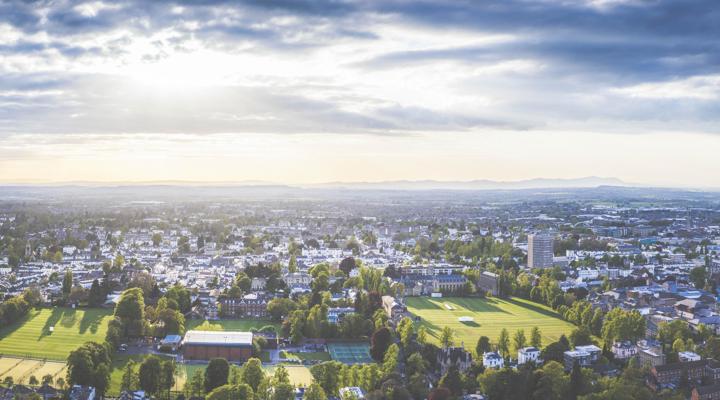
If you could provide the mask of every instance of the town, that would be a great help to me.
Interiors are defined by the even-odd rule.
[[[574,193],[571,200],[546,193],[533,201],[499,200],[492,195],[462,194],[451,200],[435,193],[407,198],[358,194],[359,199],[170,201],[68,200],[2,201],[0,211],[0,319],[0,398],[139,399],[235,399],[540,399],[673,398],[714,399],[720,396],[720,315],[717,302],[717,279],[720,274],[720,204],[701,195],[691,199],[641,198],[622,190],[599,201]]]

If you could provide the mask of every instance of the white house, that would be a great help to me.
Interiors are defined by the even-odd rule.
[[[678,357],[680,362],[684,362],[699,361],[703,358],[702,357],[696,353],[689,351],[685,351],[681,352],[678,352]]]
[[[486,368],[502,368],[504,365],[504,359],[496,352],[487,352],[483,354],[483,366]]]
[[[623,341],[621,342],[615,342],[612,347],[611,352],[613,353],[615,358],[624,360],[637,356],[637,347],[629,341]]]
[[[526,347],[518,350],[518,364],[521,365],[531,362],[534,363],[539,363],[540,357],[540,350],[535,347]]]

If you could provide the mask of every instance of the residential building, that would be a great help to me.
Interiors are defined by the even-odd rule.
[[[539,364],[540,362],[540,350],[535,347],[526,347],[518,350],[518,364],[521,365],[528,363],[532,363]]]
[[[449,347],[447,348],[443,348],[438,352],[437,359],[440,368],[441,374],[445,374],[450,367],[454,365],[458,368],[461,373],[470,368],[472,361],[472,355],[462,347]]]
[[[553,251],[554,236],[547,234],[530,234],[528,237],[528,268],[548,268],[553,266],[554,249]]]
[[[499,353],[495,352],[487,352],[483,354],[483,366],[486,368],[497,368],[495,369],[503,368],[504,364],[504,360]]]

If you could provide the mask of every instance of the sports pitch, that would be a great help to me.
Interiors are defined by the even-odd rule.
[[[266,326],[274,326],[277,330],[280,326],[279,324],[269,320],[257,319],[218,320],[212,320],[192,319],[186,322],[186,329],[189,330],[224,331],[249,331],[253,329],[260,329]]]
[[[34,376],[40,382],[45,375],[51,375],[54,382],[59,378],[66,379],[66,365],[64,362],[52,361],[46,361],[31,359],[27,359],[4,356],[0,358],[0,381],[10,376],[15,384],[29,384],[30,377]]]
[[[330,356],[333,360],[348,364],[355,364],[369,363],[374,362],[369,353],[369,345],[365,343],[330,343],[327,345]]]
[[[9,326],[0,328],[0,355],[9,355],[65,361],[71,351],[88,341],[104,342],[108,323],[111,318],[111,311],[102,309],[47,308],[38,310],[33,309],[21,320]]]
[[[416,327],[424,326],[431,340],[438,343],[441,332],[444,326],[450,326],[454,332],[454,341],[456,345],[464,344],[465,348],[474,353],[477,342],[480,336],[487,336],[494,345],[497,341],[502,328],[507,328],[511,338],[518,329],[524,329],[526,337],[529,341],[531,329],[536,326],[541,330],[543,346],[558,340],[562,334],[568,334],[574,329],[573,325],[561,319],[557,313],[548,307],[518,298],[507,299],[491,298],[486,299],[470,298],[441,298],[411,297],[406,299],[406,304],[409,312],[421,318],[420,324],[416,323]],[[459,322],[459,317],[470,317],[474,320],[470,322]]]

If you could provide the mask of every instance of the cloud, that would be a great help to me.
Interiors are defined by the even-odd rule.
[[[0,126],[1,133],[107,134],[130,133],[303,133],[395,135],[421,132],[556,129],[564,130],[653,132],[657,129],[716,133],[719,120],[717,75],[720,62],[720,15],[713,0],[594,0],[378,1],[320,0],[230,0],[85,2],[11,0],[0,3]]]

